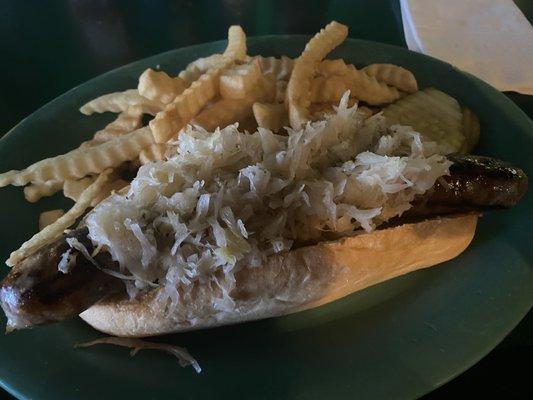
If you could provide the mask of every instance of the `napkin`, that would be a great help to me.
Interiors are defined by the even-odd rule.
[[[405,37],[409,49],[441,59],[484,80],[501,91],[513,91],[533,95],[533,28],[512,0],[400,0]]]

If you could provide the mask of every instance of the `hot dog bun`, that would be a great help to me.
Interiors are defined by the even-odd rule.
[[[456,257],[468,246],[474,236],[478,215],[464,215],[429,220],[349,237],[333,242],[323,242],[312,246],[304,247],[271,258],[260,268],[246,268],[236,274],[236,290],[230,294],[236,304],[232,311],[216,310],[213,299],[220,297],[220,288],[196,283],[192,301],[180,299],[180,303],[168,313],[156,298],[158,289],[154,289],[137,299],[129,300],[125,295],[100,302],[81,314],[81,318],[98,330],[115,336],[140,337],[207,328],[288,314],[326,304],[354,292],[415,270],[432,266]]]

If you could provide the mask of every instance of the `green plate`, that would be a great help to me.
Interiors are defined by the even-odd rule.
[[[80,399],[255,398],[302,398],[309,399],[342,398],[414,398],[430,391],[464,371],[485,355],[505,337],[532,306],[533,301],[532,190],[514,210],[487,214],[480,221],[475,241],[461,256],[436,268],[417,272],[362,291],[320,308],[289,316],[240,325],[162,337],[157,340],[186,346],[204,368],[198,376],[192,368],[182,369],[172,357],[149,351],[130,359],[126,349],[103,346],[86,349],[73,349],[73,343],[102,336],[78,320],[11,334],[0,339],[0,374],[2,386],[18,398]],[[86,101],[107,92],[135,87],[140,74],[145,68],[158,66],[170,73],[176,73],[192,59],[223,50],[225,43],[221,41],[167,52],[123,67],[91,80],[54,100],[24,120],[0,141],[0,171],[22,168],[39,159],[64,152],[76,146],[111,119],[112,115],[82,116],[77,109]],[[348,40],[331,55],[359,65],[374,63],[395,63],[414,71],[421,87],[434,86],[454,96],[478,114],[482,124],[482,139],[477,152],[511,161],[533,176],[533,124],[514,104],[490,86],[440,61],[393,46],[357,40]],[[33,204],[25,203],[21,188],[0,189],[1,258],[5,258],[37,229],[37,217],[41,211],[69,204],[58,196]],[[249,38],[249,54],[297,56],[307,41],[307,36],[271,36]]]

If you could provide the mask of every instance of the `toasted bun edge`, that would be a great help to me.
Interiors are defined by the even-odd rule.
[[[252,269],[248,268],[236,275],[235,304],[234,309],[222,309],[214,304],[216,299],[222,295],[216,287],[196,287],[192,298],[184,299],[172,310],[165,310],[157,300],[157,289],[138,299],[131,300],[124,298],[112,299],[96,304],[81,314],[81,318],[98,330],[115,336],[140,337],[207,328],[283,315],[323,305],[365,288],[407,273],[441,263],[456,257],[467,248],[474,237],[478,216],[471,214],[434,219],[347,237],[333,242],[325,242],[291,251],[282,255],[269,258],[266,264],[259,268]]]

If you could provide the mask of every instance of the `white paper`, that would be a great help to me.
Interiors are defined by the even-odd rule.
[[[502,91],[514,91],[526,94],[533,94],[533,28],[512,0],[400,0],[405,37],[408,47],[412,50],[430,55],[448,62],[463,70],[467,71],[480,78]]]

